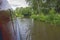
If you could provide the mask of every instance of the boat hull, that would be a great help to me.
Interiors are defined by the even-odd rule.
[[[0,11],[0,26],[2,27],[0,27],[2,31],[2,34],[3,40],[11,40],[11,37],[10,30],[9,30],[7,25],[10,20],[10,15],[8,11]]]

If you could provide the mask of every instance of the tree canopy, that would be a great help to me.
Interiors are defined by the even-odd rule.
[[[46,8],[45,9],[49,8],[47,9],[54,8],[57,10],[55,11],[60,11],[60,0],[26,0],[27,4],[28,2],[30,6],[36,11],[38,12],[36,13],[40,13],[41,9],[42,9]]]

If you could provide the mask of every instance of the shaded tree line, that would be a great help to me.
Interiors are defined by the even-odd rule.
[[[43,12],[46,11],[45,12],[51,9],[52,8],[54,8],[56,12],[60,13],[60,0],[26,0],[27,4],[28,2],[29,4],[37,14],[41,12],[42,10]],[[43,11],[43,10],[44,10],[44,11]]]

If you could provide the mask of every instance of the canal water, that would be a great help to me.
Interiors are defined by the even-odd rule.
[[[31,35],[30,31],[31,33],[31,29],[33,26],[33,19],[27,18],[21,18],[23,19],[19,18],[14,18],[13,20],[8,22],[4,24],[6,28],[3,28],[6,30],[5,33],[7,32],[6,36],[7,35],[9,35],[7,40],[31,40]]]
[[[19,19],[21,18],[17,18],[13,19],[13,21],[11,21],[5,24],[6,25],[8,26],[5,27],[7,32],[6,36],[8,35],[11,36],[7,38],[10,38],[7,40],[60,40],[60,25],[54,25],[42,22],[38,21],[34,21],[34,20],[29,18],[25,18]]]
[[[39,21],[34,21],[34,25],[31,31],[31,39],[34,40],[60,40],[60,25],[55,24],[51,24]]]
[[[16,32],[17,38],[17,40],[31,40],[30,32],[33,25],[33,20],[28,18],[25,18],[21,19],[17,18],[13,20],[14,22],[14,28]]]

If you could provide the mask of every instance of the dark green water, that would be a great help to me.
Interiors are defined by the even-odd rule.
[[[54,25],[42,22],[38,21],[34,21],[34,25],[31,31],[31,40],[60,40],[60,25]]]

